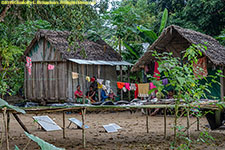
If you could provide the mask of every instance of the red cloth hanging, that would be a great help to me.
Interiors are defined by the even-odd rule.
[[[198,60],[196,64],[194,61],[193,66],[193,72],[196,78],[198,78],[207,77],[208,73],[207,68],[207,61],[206,57],[204,57],[199,59]]]
[[[134,98],[138,98],[138,86],[139,85],[135,84],[136,88],[134,95]]]
[[[160,79],[160,75],[159,77],[160,73],[158,70],[158,66],[159,68],[158,62],[155,62],[154,73],[153,77],[156,78],[157,78],[158,82]]]

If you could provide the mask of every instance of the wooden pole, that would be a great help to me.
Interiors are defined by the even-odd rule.
[[[120,80],[122,83],[123,79],[122,66],[121,67],[120,65]],[[123,89],[121,89],[121,100],[123,100]]]
[[[7,131],[9,134],[9,130],[10,118],[10,114],[11,113],[7,112]],[[8,137],[9,139],[9,135],[8,133]]]
[[[101,77],[100,76],[101,72],[101,68],[100,67],[102,66],[98,65],[98,76],[99,80]],[[98,98],[100,102],[101,100],[100,89],[98,89]]]
[[[26,127],[20,119],[17,114],[13,113],[12,113],[14,117],[23,129],[25,131],[28,133],[30,133]]]
[[[65,133],[66,128],[65,125],[65,111],[63,111],[63,138],[65,139],[66,138]]]
[[[187,135],[190,140],[190,115],[189,117],[190,110],[188,106],[187,109]]]
[[[82,84],[83,98],[83,104],[85,104],[85,87],[84,89],[85,85],[85,78],[84,73],[85,75],[84,70],[84,65],[83,63],[81,67],[82,71],[81,70],[82,74]]]
[[[176,145],[177,137],[176,133],[177,135],[177,126],[178,112],[178,107],[179,109],[178,104],[178,100],[176,100],[175,104],[176,102],[175,107],[175,113],[174,126],[174,145]]]
[[[86,148],[86,144],[85,133],[85,120],[86,108],[83,108],[82,111],[82,140],[83,148]]]
[[[200,126],[199,121],[199,117],[197,117],[197,131],[200,131]]]
[[[9,147],[9,140],[8,136],[7,123],[7,117],[6,113],[7,109],[5,106],[3,109],[3,118],[5,131],[6,145],[6,150],[10,150]]]
[[[146,129],[148,134],[149,132],[149,112],[148,114],[149,110],[150,109],[146,109]]]
[[[166,134],[166,108],[164,108],[164,138],[165,140],[167,135]]]
[[[220,87],[221,99],[221,101],[224,101],[224,77],[220,77],[220,85],[221,83]],[[224,67],[221,67],[222,75],[224,75]]]
[[[128,83],[130,83],[130,67],[128,65]],[[130,93],[130,91],[128,91],[128,96],[129,102],[131,100]]]
[[[119,35],[118,40],[119,51],[120,55],[122,54],[121,45],[121,39]],[[122,66],[120,66],[120,81],[122,82],[123,81],[123,77],[121,76],[123,76],[122,71]],[[121,89],[121,100],[123,100],[123,89]]]

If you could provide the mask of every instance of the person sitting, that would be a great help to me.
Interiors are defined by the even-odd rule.
[[[81,88],[80,85],[77,85],[77,89],[74,93],[75,98],[77,103],[82,104],[83,102],[83,92],[79,89]],[[85,99],[85,103],[89,103],[89,100]]]
[[[97,80],[95,76],[94,75],[91,79],[91,85],[89,86],[92,86],[94,91],[97,92],[98,88],[96,87],[98,87]]]
[[[109,98],[111,100],[115,101],[115,97],[117,97],[117,95],[112,91],[114,90],[110,89]]]
[[[101,91],[101,102],[104,102],[108,97],[106,94],[106,86],[104,84]]]
[[[92,85],[89,87],[89,91],[86,92],[86,96],[92,103],[96,102],[96,92],[94,91],[94,87]]]

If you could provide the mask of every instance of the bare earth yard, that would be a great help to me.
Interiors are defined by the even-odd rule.
[[[102,112],[98,113],[92,112],[93,113],[88,112],[86,116],[86,123],[90,128],[86,130],[87,150],[100,149],[118,150],[135,149],[163,150],[169,149],[171,142],[173,138],[173,132],[171,128],[173,123],[173,117],[168,115],[167,120],[167,136],[168,134],[166,141],[163,137],[164,134],[163,129],[163,116],[155,116],[149,117],[149,129],[150,133],[146,133],[146,123],[145,116],[139,111],[133,114],[127,111],[123,112]],[[32,118],[33,114],[27,114],[25,115],[19,115],[21,119],[30,131],[31,133],[56,146],[66,148],[67,150],[71,150],[82,149],[82,144],[81,134],[82,132],[73,125],[68,129],[66,129],[66,139],[63,139],[62,135],[62,131],[58,131],[46,132],[38,129],[37,123],[34,122]],[[21,149],[25,147],[29,140],[25,135],[23,130],[11,115],[10,130],[10,149],[14,149],[14,145],[16,145]],[[210,135],[212,135],[216,140],[209,145],[205,144],[192,144],[192,149],[211,150],[211,149],[216,150],[216,149],[220,150],[225,149],[225,130],[213,131],[209,130]],[[116,133],[108,133],[104,132],[102,125],[108,124],[111,123],[115,123],[121,126],[123,129]],[[53,113],[49,114],[42,114],[47,115],[53,119],[58,125],[62,127],[62,113]],[[68,118],[74,117],[81,120],[81,115],[78,113],[73,113],[71,114],[66,114],[66,127],[69,123]],[[196,131],[196,124],[192,126],[191,131],[192,139],[197,139],[199,132]],[[31,141],[26,150],[34,150],[39,149],[38,145]],[[207,123],[206,119],[202,118],[200,121],[200,130],[206,130],[204,127]],[[183,118],[181,124],[186,125],[186,118]],[[2,115],[0,118],[1,129],[2,127]],[[196,121],[196,118],[191,118],[191,122]]]

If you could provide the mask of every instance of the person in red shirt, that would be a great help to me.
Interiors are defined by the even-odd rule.
[[[83,93],[80,89],[80,85],[77,85],[77,89],[74,93],[75,98],[77,103],[82,103],[83,99]]]

